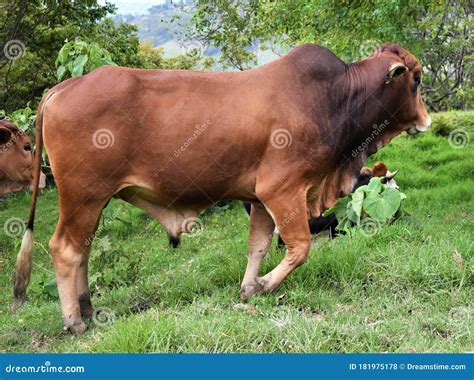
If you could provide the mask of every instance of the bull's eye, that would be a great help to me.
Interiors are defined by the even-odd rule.
[[[32,150],[31,144],[27,144],[24,146],[24,150],[27,151],[31,152]]]
[[[416,93],[418,88],[421,84],[421,76],[419,74],[415,74],[414,77],[414,83],[412,87],[412,91],[415,95]]]

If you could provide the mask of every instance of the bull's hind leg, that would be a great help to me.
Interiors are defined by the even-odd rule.
[[[271,244],[275,225],[271,216],[261,204],[254,204],[251,209],[250,216],[250,229],[248,255],[248,262],[245,274],[241,285],[240,296],[242,300],[245,300],[255,293],[260,290],[257,281],[261,262],[267,253]]]
[[[90,199],[82,203],[78,202],[66,202],[60,197],[60,214],[58,224],[49,244],[55,271],[63,318],[65,328],[74,333],[82,333],[87,328],[82,319],[81,314],[86,315],[91,314],[92,310],[87,281],[87,266],[90,247],[101,212],[105,202]]]
[[[91,318],[93,315],[93,308],[90,295],[88,279],[88,267],[90,254],[91,250],[92,240],[95,235],[100,219],[100,213],[95,226],[95,227],[91,235],[91,237],[86,240],[81,260],[78,271],[77,284],[77,289],[78,299],[80,307],[81,316],[84,318]]]
[[[258,287],[256,290],[263,293],[272,291],[296,268],[305,262],[309,252],[311,242],[307,216],[306,195],[302,190],[301,193],[292,198],[292,197],[285,194],[277,195],[272,195],[271,199],[266,200],[265,204],[271,212],[281,236],[287,247],[287,253],[277,267],[263,277],[257,279]]]

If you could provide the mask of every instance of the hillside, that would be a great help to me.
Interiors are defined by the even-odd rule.
[[[150,41],[155,48],[163,48],[165,57],[173,57],[188,52],[192,49],[197,48],[202,50],[204,56],[218,58],[220,54],[220,49],[212,46],[203,46],[200,42],[191,40],[186,35],[186,27],[193,13],[193,9],[192,0],[187,0],[177,5],[171,4],[166,4],[156,5],[147,9],[143,9],[143,14],[120,14],[114,17],[115,23],[125,22],[134,25],[138,28],[138,35],[141,42]],[[272,52],[268,51],[257,51],[258,61],[260,65],[279,57]]]

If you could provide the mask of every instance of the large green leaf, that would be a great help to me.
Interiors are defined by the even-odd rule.
[[[350,197],[346,196],[347,197],[340,198],[336,204],[332,207],[327,210],[323,213],[323,216],[328,216],[334,213],[335,213],[337,218],[341,219],[346,216],[347,205],[350,201]]]
[[[357,214],[357,213],[353,207],[353,203],[352,201],[347,204],[347,208],[346,213],[348,219],[352,222],[356,224],[359,224],[360,220],[360,214]]]
[[[365,197],[365,193],[364,189],[361,187],[356,190],[352,196],[352,207],[354,211],[359,217],[360,219],[362,213],[363,201]]]
[[[57,78],[60,82],[64,76],[64,75],[66,71],[66,67],[62,65],[60,65],[59,67],[58,65],[57,72]]]
[[[43,288],[44,292],[54,298],[58,298],[59,296],[58,290],[57,287],[57,283],[55,279],[54,279],[44,283]]]
[[[74,61],[72,65],[71,75],[74,77],[83,75],[84,67],[88,60],[88,56],[86,55],[79,55]]]
[[[60,50],[59,52],[55,63],[56,65],[65,63],[68,57],[69,53],[71,49],[71,45],[70,43],[66,43]]]
[[[367,186],[367,190],[370,192],[378,193],[381,191],[382,187],[381,179],[378,177],[373,177]]]
[[[93,70],[94,69],[100,67],[102,64],[102,58],[103,54],[98,44],[94,43],[90,44],[88,55],[89,53],[89,60]]]
[[[338,224],[336,228],[336,229],[340,231],[344,231],[349,232],[350,229],[352,225],[351,221],[347,218],[349,217],[344,217],[341,219],[338,218]]]
[[[363,207],[369,216],[379,221],[384,222],[389,218],[394,215],[400,206],[401,201],[401,197],[399,191],[395,189],[391,188],[387,188],[380,194],[373,192],[369,193],[363,202]]]

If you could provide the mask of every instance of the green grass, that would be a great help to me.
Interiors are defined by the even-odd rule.
[[[353,238],[341,237],[331,241],[319,238],[306,264],[289,277],[274,294],[255,297],[246,305],[239,303],[239,287],[245,268],[249,219],[239,204],[234,202],[225,212],[203,215],[204,229],[200,235],[183,237],[181,248],[169,249],[166,235],[160,226],[141,211],[114,199],[106,211],[98,241],[94,245],[91,263],[91,287],[94,305],[115,316],[110,323],[99,325],[89,321],[89,330],[78,338],[63,332],[58,301],[43,284],[55,278],[46,248],[57,219],[56,190],[48,189],[41,192],[35,226],[36,250],[32,281],[29,290],[29,302],[14,316],[8,308],[11,301],[11,279],[20,238],[10,238],[0,231],[0,352],[452,352],[473,351],[473,217],[474,161],[472,128],[467,126],[471,133],[471,145],[457,150],[448,144],[448,138],[430,133],[414,138],[400,136],[370,161],[383,160],[393,169],[401,168],[396,180],[407,196],[405,207],[417,222],[399,222],[385,227],[375,236],[368,238],[357,232]],[[31,197],[25,192],[9,196],[0,206],[0,227],[11,217],[26,219]],[[264,262],[263,271],[267,272],[281,260],[283,253],[274,247]]]

